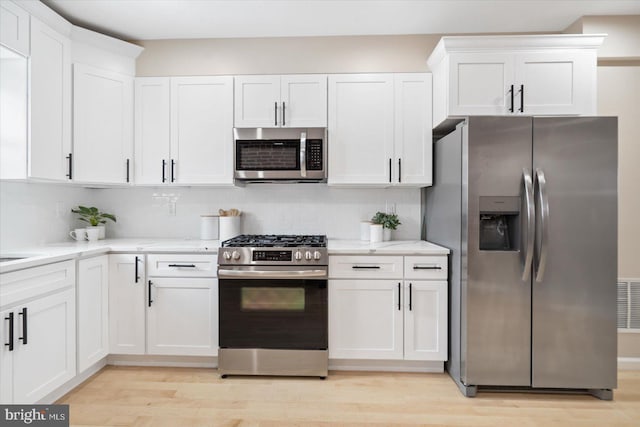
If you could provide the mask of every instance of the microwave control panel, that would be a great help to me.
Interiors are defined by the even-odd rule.
[[[311,139],[307,140],[306,155],[306,170],[323,170],[323,160],[322,139]]]

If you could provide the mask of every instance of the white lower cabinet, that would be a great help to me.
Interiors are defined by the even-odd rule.
[[[329,280],[329,357],[339,359],[403,359],[403,316],[400,304],[400,282],[387,280]]]
[[[0,404],[32,404],[41,399],[74,377],[76,373],[76,327],[75,270],[73,261],[59,263],[2,274],[0,278],[0,304],[9,303],[0,314],[3,323],[0,329],[0,341],[4,344],[0,349]],[[8,302],[18,295],[24,297],[22,301]]]
[[[130,254],[110,254],[109,259],[109,346],[111,354],[127,354],[141,355],[145,353],[145,288],[146,288],[144,255]]]
[[[109,320],[108,313],[109,301],[108,297],[109,291],[109,259],[107,255],[95,257],[78,261],[77,292],[77,325],[78,335],[77,352],[78,374],[82,372],[109,354]]]
[[[147,350],[149,354],[170,355],[189,355],[210,356],[217,355],[218,342],[217,295],[217,278],[150,278],[148,282],[147,311],[148,315],[147,340]]]
[[[390,360],[447,361],[447,256],[330,256],[329,266],[340,266],[330,271],[329,292],[329,357],[335,359],[367,359]],[[392,274],[395,278],[386,278]]]

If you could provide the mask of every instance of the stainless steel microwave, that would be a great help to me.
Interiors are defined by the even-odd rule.
[[[234,128],[234,177],[238,180],[248,182],[326,182],[327,175],[326,160],[327,156],[326,137],[326,128]]]

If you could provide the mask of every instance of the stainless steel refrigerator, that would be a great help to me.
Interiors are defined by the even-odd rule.
[[[587,392],[603,399],[612,399],[617,380],[616,278],[617,268],[617,117],[466,117],[451,132],[434,143],[434,185],[423,190],[423,237],[451,249],[450,263],[449,350],[448,371],[466,397],[485,389],[575,391]]]

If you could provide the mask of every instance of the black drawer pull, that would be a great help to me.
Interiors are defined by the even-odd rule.
[[[4,344],[5,346],[9,346],[8,347],[9,352],[14,350],[14,313],[10,312],[7,317],[3,318],[9,321],[9,342]]]
[[[353,268],[351,269],[379,269],[382,267],[378,266],[361,266],[355,265],[351,267]]]
[[[168,267],[173,267],[182,268],[180,267],[189,268],[196,268],[196,265],[194,264],[169,264]]]
[[[153,301],[151,297],[151,291],[152,281],[150,280],[148,280],[148,307],[151,307]]]
[[[440,266],[413,266],[413,269],[416,270],[440,270],[443,268]]]

